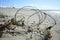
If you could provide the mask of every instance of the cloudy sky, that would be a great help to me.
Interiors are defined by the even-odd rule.
[[[57,9],[55,10],[60,10],[60,0],[0,0],[0,7],[14,7],[19,8],[25,6],[32,6],[42,9],[55,9],[53,10]]]

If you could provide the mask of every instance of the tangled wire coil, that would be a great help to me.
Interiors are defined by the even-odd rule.
[[[28,30],[31,27],[31,28],[37,26],[37,28],[39,28],[39,32],[37,32],[41,34],[41,31],[40,28],[39,28],[41,24],[45,24],[46,22],[43,21],[47,21],[47,16],[48,18],[52,19],[51,21],[48,20],[48,22],[51,22],[53,20],[53,24],[51,23],[52,25],[49,24],[49,23],[47,23],[47,26],[48,24],[50,25],[46,28],[49,29],[49,30],[56,25],[56,22],[55,19],[50,15],[40,10],[35,8],[31,6],[25,6],[25,7],[23,7],[17,10],[17,12],[15,13],[15,20],[17,21],[18,20],[18,24],[21,21],[21,19],[24,20],[24,25],[28,27]],[[21,16],[20,19],[18,20],[18,16]],[[33,33],[34,31],[32,32]],[[35,15],[37,15],[35,16]],[[37,18],[39,18],[37,19]],[[31,35],[33,35],[31,34]],[[40,36],[41,37],[41,35]],[[31,8],[31,9],[30,9]],[[22,15],[22,16],[21,16]],[[23,16],[23,17],[22,16]]]

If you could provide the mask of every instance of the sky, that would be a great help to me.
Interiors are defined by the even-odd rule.
[[[60,0],[0,0],[0,7],[11,7],[20,8],[24,6],[33,6],[40,9],[51,9],[56,10],[54,9],[59,10],[60,10]]]

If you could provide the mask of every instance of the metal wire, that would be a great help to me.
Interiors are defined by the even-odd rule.
[[[32,16],[37,15],[38,16],[38,23],[35,24],[34,22],[34,25],[32,24],[33,26],[32,27],[36,26],[39,27],[39,25],[41,25],[46,20],[47,17],[50,17],[55,22],[51,26],[52,26],[51,28],[54,27],[56,25],[56,22],[55,19],[50,15],[42,11],[58,11],[58,10],[40,10],[31,6],[25,6],[17,10],[14,17],[14,21],[17,21],[18,23],[21,22],[21,20],[23,20],[24,19],[25,22],[25,16],[29,16],[27,17],[27,21],[26,21],[27,22],[27,25],[24,25],[24,26],[28,26],[24,28],[27,28],[28,27],[28,29],[25,30],[28,30],[29,29],[29,22],[31,21],[29,20]],[[28,12],[28,11],[31,11],[35,13],[32,13],[31,15],[23,14],[23,13],[21,13],[21,12],[23,12],[22,10],[24,10]],[[17,17],[19,13],[20,20],[17,21]],[[21,14],[23,18],[21,18]],[[32,34],[34,31],[31,32]],[[9,32],[9,33],[12,33],[12,32]],[[38,33],[41,33],[41,32],[38,32]],[[40,29],[39,31],[41,31]],[[16,33],[15,31],[14,33]],[[29,33],[28,31],[27,33]],[[26,15],[24,16],[24,15]],[[60,10],[59,11],[60,11]],[[20,12],[20,13],[19,12]],[[25,13],[25,12],[24,12]],[[34,21],[34,20],[33,21]],[[25,24],[25,23],[24,23]],[[13,24],[12,24],[13,25]],[[37,28],[36,28],[37,29]]]
[[[19,11],[24,10],[28,11],[28,10],[32,11],[32,10],[36,12],[30,15],[29,14],[27,19],[27,25],[26,26],[28,27],[29,24],[29,20],[33,16],[36,15],[36,13],[39,19],[38,20],[40,21],[37,24],[34,25],[32,24],[33,25],[32,27],[35,26],[39,27],[39,25],[41,25],[46,20],[47,17],[50,17],[54,21],[54,24],[51,25],[53,27],[56,25],[56,22],[55,19],[52,16],[42,11],[56,11],[56,10],[39,10],[39,9],[33,9],[33,8],[32,9],[29,9],[29,7],[31,7],[31,6],[26,6],[19,9],[19,10],[17,10],[16,14],[15,14],[15,20],[16,20],[16,17]],[[23,14],[26,15],[26,14]],[[43,17],[41,18],[41,17]],[[26,7],[26,8],[25,8]],[[28,7],[28,8],[27,7]],[[28,9],[28,10],[27,10]],[[58,10],[57,10],[58,11]],[[41,30],[40,30],[41,31]],[[40,32],[39,33],[40,33]]]

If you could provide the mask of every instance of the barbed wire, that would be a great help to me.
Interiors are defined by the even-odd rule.
[[[15,15],[15,19],[16,19],[17,14],[19,14],[18,12],[20,12],[21,10],[24,10],[28,12],[28,11],[33,11],[33,12],[36,12],[28,16],[28,18],[27,18],[27,25],[26,26],[29,25],[29,19],[32,20],[30,19],[33,15],[39,14],[37,15],[39,19],[38,20],[40,21],[36,24],[35,25],[32,24],[33,25],[32,28],[33,26],[38,26],[39,27],[39,25],[41,25],[45,20],[49,16],[54,21],[54,24],[52,24],[51,26],[48,27],[48,29],[50,29],[56,25],[56,22],[55,19],[52,16],[42,11],[59,11],[59,10],[39,10],[39,9],[34,9],[32,8],[32,9],[29,9],[29,7],[31,7],[31,6],[25,6],[25,7],[23,7],[18,10],[17,11]],[[22,12],[20,15],[23,14]],[[27,7],[25,8],[25,7]],[[41,17],[43,17],[41,18]],[[24,12],[25,13],[25,12]],[[25,14],[26,15],[26,14]],[[36,19],[35,20],[36,20]],[[33,21],[34,21],[34,20]]]
[[[49,27],[47,27],[47,29],[50,29],[56,25],[56,22],[55,19],[52,16],[42,11],[56,11],[56,10],[40,10],[31,6],[25,6],[21,8],[16,11],[15,15],[14,15],[14,21],[15,21],[15,23],[17,22],[17,24],[14,25],[16,25],[19,24],[19,26],[21,27],[20,25],[22,25],[22,30],[24,26],[28,26],[24,28],[28,28],[26,29],[27,31],[25,32],[29,33],[28,30],[30,30],[30,32],[32,33],[31,35],[33,35],[34,34],[34,32],[36,32],[38,33],[41,34],[41,32],[42,32],[39,27],[40,27],[41,24],[43,24],[45,20],[46,21],[47,20],[47,17],[50,17],[51,18],[50,20],[52,21],[53,20],[54,22],[53,24],[50,21],[47,21],[50,22],[52,25],[49,25]],[[37,23],[32,24],[32,27],[29,22],[31,22],[32,23],[34,20],[36,20],[35,22],[37,22]],[[36,16],[38,17],[38,22],[37,22]],[[18,32],[15,32],[13,31],[13,35],[14,33],[18,33]],[[36,29],[38,30],[38,32],[37,31],[34,31]],[[8,32],[8,33],[12,33],[12,32]],[[35,28],[35,26],[38,26]],[[44,36],[44,33],[43,33],[43,36]],[[34,17],[35,19],[32,18]],[[29,15],[29,13],[31,14]],[[36,15],[35,17],[34,15]],[[39,28],[39,30],[37,28]],[[3,31],[2,33],[4,33]],[[32,22],[31,22],[32,19]],[[41,36],[41,35],[38,35]],[[57,11],[59,11],[57,10]],[[51,20],[51,19],[53,19]],[[19,20],[17,21],[17,20]],[[25,23],[25,22],[27,22]],[[25,12],[26,12],[26,13]],[[31,18],[31,19],[30,19]],[[45,22],[46,23],[46,22]],[[13,25],[13,24],[12,24]],[[47,25],[48,25],[48,24]],[[33,28],[34,27],[34,28]]]

